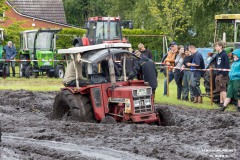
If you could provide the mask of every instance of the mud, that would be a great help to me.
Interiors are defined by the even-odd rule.
[[[161,126],[142,124],[126,124],[124,123],[110,124],[83,123],[74,121],[64,120],[59,121],[51,119],[51,110],[56,92],[33,92],[21,90],[19,91],[0,91],[0,120],[2,124],[2,139],[0,151],[0,159],[53,160],[75,160],[88,159],[92,160],[99,159],[105,159],[109,160],[118,159],[140,160],[163,159],[195,159],[199,160],[216,159],[239,159],[240,155],[240,113],[232,112],[226,112],[222,113],[215,110],[203,110],[180,107],[165,106],[169,108],[174,118],[175,125],[171,126]],[[158,104],[157,107],[164,105]]]

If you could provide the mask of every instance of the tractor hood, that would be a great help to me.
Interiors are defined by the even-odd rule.
[[[109,90],[109,93],[108,94],[110,97],[121,98],[135,97],[150,96],[151,96],[152,92],[152,91],[151,87],[147,86],[120,86],[122,87],[118,87],[114,88],[114,92],[113,92]]]
[[[122,56],[120,55],[126,54],[133,57],[137,58],[139,57],[137,57],[133,54],[130,52],[126,50],[120,49],[115,49],[111,48],[109,49],[105,49],[98,51],[94,53],[88,54],[87,57],[82,56],[84,57],[81,59],[88,61],[90,63],[97,63],[103,60],[108,58],[108,56],[112,56],[113,55],[118,56]]]

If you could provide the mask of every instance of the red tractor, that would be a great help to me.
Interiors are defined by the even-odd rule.
[[[96,18],[90,18],[87,24],[88,31],[87,38],[92,45],[87,46],[79,45],[79,41],[76,40],[75,46],[80,46],[67,49],[59,49],[58,54],[71,55],[71,60],[75,63],[80,60],[82,64],[82,74],[86,79],[87,77],[92,84],[80,87],[78,81],[76,87],[68,87],[62,88],[55,98],[53,109],[53,118],[60,119],[66,117],[80,121],[95,121],[99,122],[108,121],[141,123],[159,123],[160,119],[158,115],[162,115],[162,113],[157,113],[154,106],[151,87],[142,80],[133,80],[131,81],[127,80],[126,71],[126,58],[132,57],[134,58],[138,58],[127,50],[132,46],[122,39],[122,35],[120,23],[120,18],[109,17],[105,18],[94,17]],[[120,57],[122,66],[117,68],[114,61],[116,57]],[[103,62],[106,62],[107,68],[103,69]],[[75,66],[75,74],[78,73],[78,68]],[[76,79],[78,79],[78,75],[76,74]]]
[[[81,46],[90,45],[101,44],[107,42],[115,42],[113,43],[120,42],[126,42],[126,40],[122,35],[123,22],[121,21],[120,17],[90,17],[86,23],[85,27],[87,30],[86,39],[85,37],[79,38],[75,38],[73,42],[73,46]],[[131,21],[127,21],[130,29],[134,28]]]

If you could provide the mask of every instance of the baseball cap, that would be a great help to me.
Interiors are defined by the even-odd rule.
[[[177,45],[178,44],[174,41],[172,41],[169,45],[169,47],[173,45]]]

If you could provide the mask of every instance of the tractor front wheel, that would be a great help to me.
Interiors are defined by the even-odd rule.
[[[93,109],[90,103],[89,98],[83,95],[79,94],[74,94],[67,90],[62,90],[64,91],[59,92],[55,98],[54,104],[53,107],[53,118],[57,119],[61,119],[66,116],[73,120],[75,120],[83,122],[90,122],[94,121]]]
[[[33,69],[33,67],[29,65],[28,65],[25,70],[25,77],[28,78],[32,78],[32,77],[36,78],[37,76],[38,75],[34,74]]]
[[[175,125],[175,120],[173,115],[169,107],[167,106],[158,106],[158,108],[156,108],[156,110],[159,116],[160,120],[160,125],[166,126],[170,126]]]

